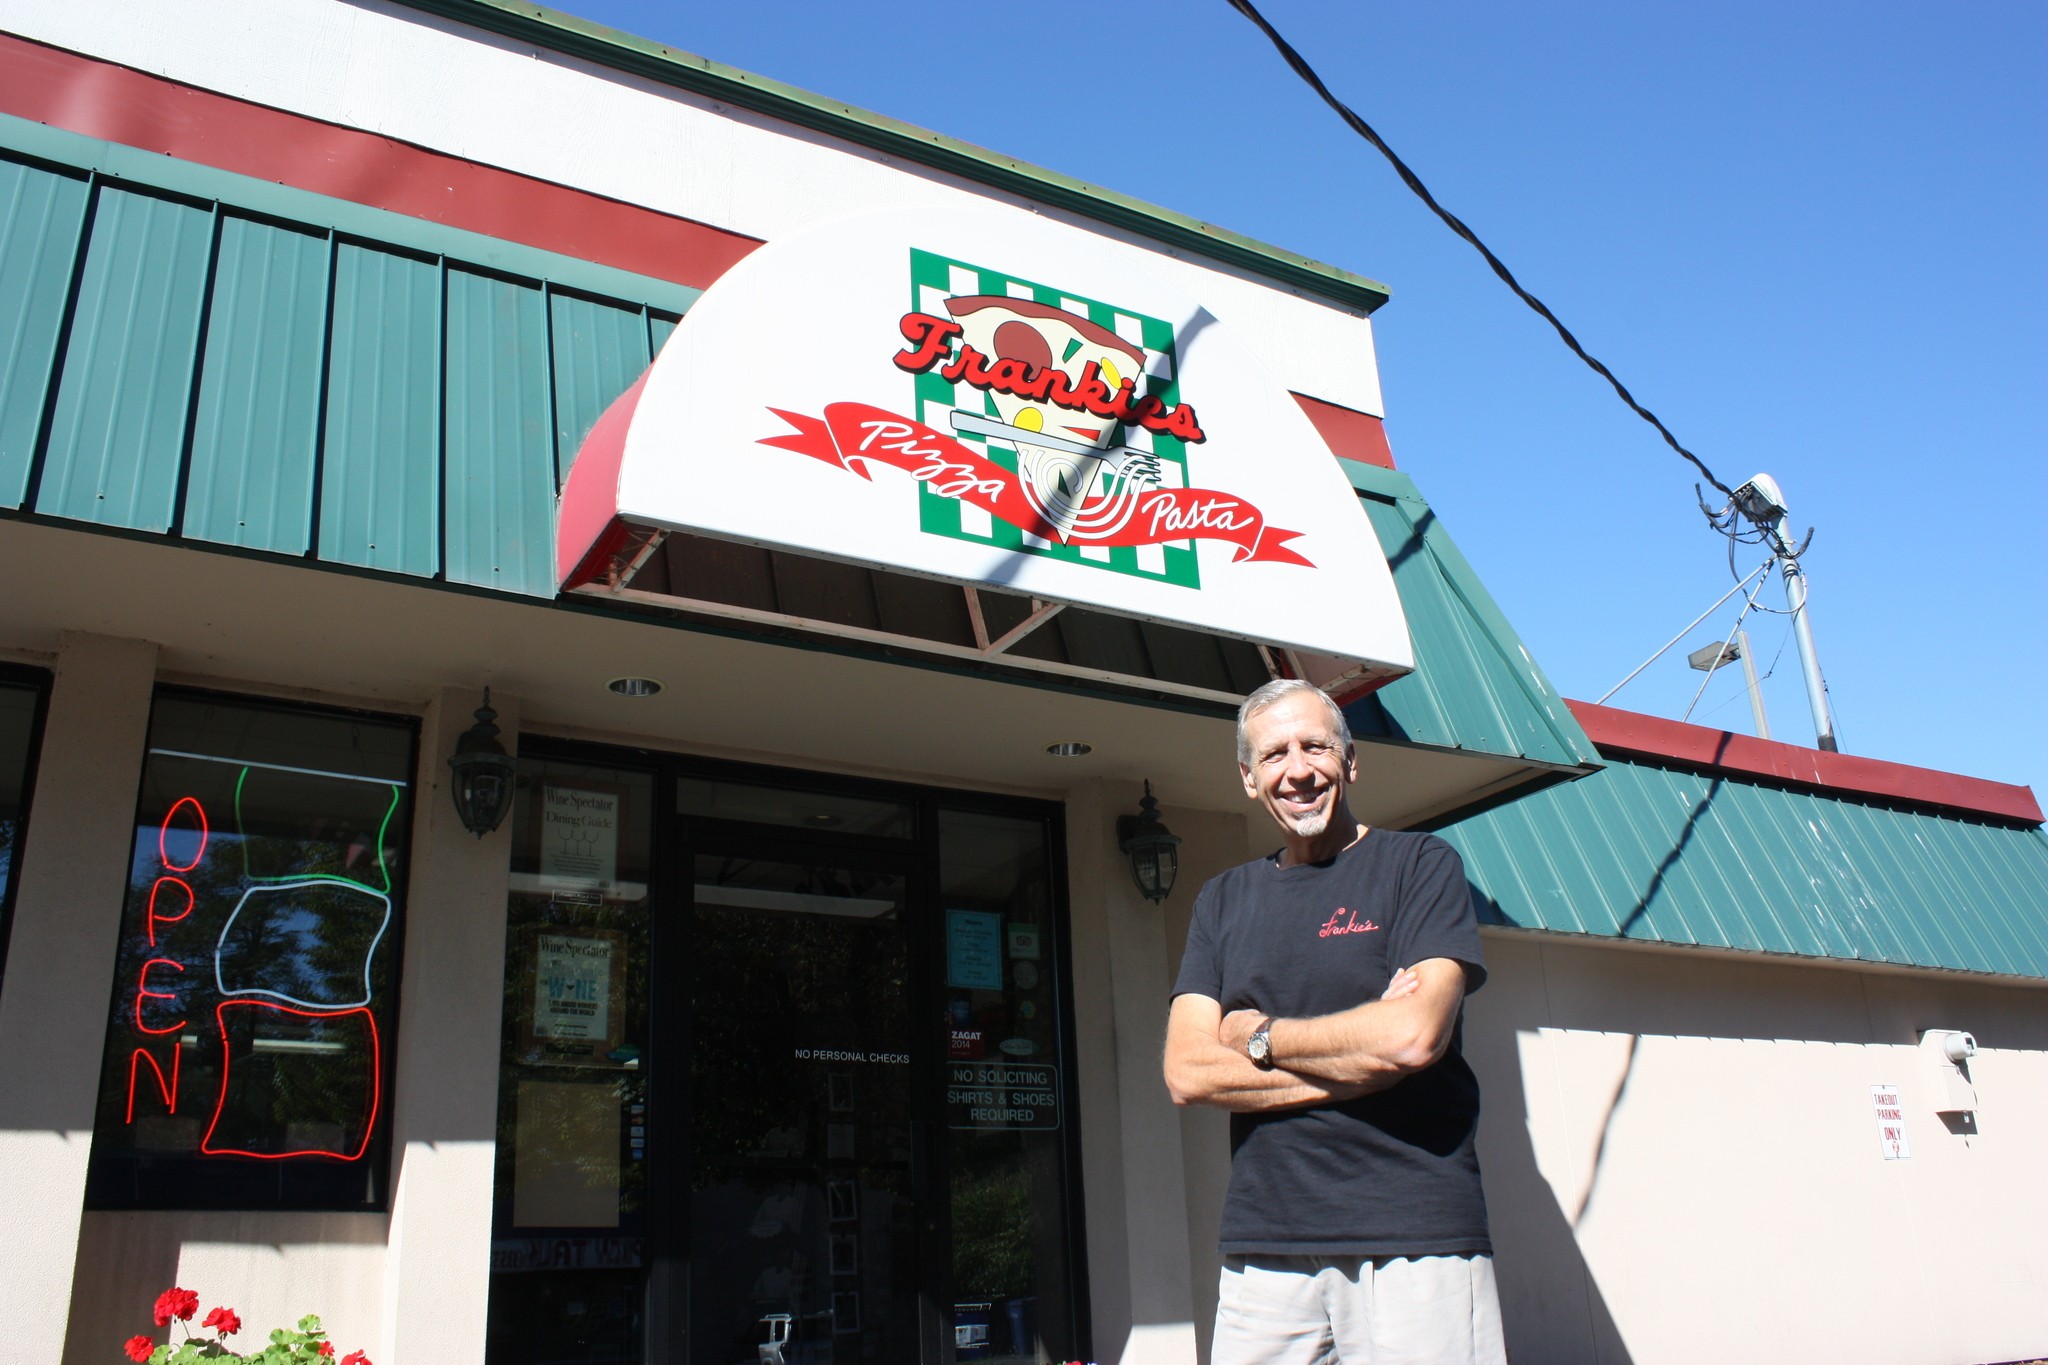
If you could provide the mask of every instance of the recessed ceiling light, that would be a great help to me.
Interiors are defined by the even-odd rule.
[[[654,696],[663,690],[663,684],[659,681],[651,678],[629,676],[612,679],[606,685],[611,692],[626,697],[641,698]]]
[[[1084,756],[1092,752],[1093,748],[1092,744],[1081,741],[1062,741],[1046,745],[1045,752],[1049,755],[1057,757],[1077,757]]]

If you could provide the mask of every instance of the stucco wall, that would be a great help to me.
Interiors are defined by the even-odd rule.
[[[1467,1046],[1488,1096],[1481,1139],[1511,1346],[1518,1362],[1670,1363],[1724,1361],[1986,1362],[2048,1354],[2048,1257],[2039,1232],[2048,1221],[2048,1174],[2040,1160],[2048,1124],[2048,989],[1954,976],[1741,960],[1489,935],[1492,982],[1467,1008]],[[1916,1036],[1928,1027],[1972,1030],[1983,1050],[1971,1065],[1979,1111],[1970,1126],[1943,1122]],[[1911,1157],[1883,1160],[1869,1088],[1894,1083],[1903,1091]]]
[[[77,1054],[63,1070],[10,1087],[0,1112],[8,1217],[32,1234],[6,1239],[6,1281],[49,1303],[70,1299],[69,1315],[41,1314],[0,1348],[0,1361],[104,1361],[129,1334],[150,1331],[153,1298],[173,1283],[237,1310],[258,1343],[270,1329],[316,1312],[342,1351],[363,1347],[385,1365],[481,1361],[488,1274],[506,871],[504,837],[479,841],[461,829],[447,795],[445,759],[478,700],[469,689],[440,689],[425,705],[405,938],[405,993],[392,1079],[391,1213],[81,1212],[108,979],[156,655],[153,645],[78,635],[60,653],[6,985],[5,1009],[40,1018],[41,1026],[0,1030],[0,1072],[31,1077],[65,1049]],[[494,698],[507,745],[516,745],[519,703],[501,694]]]
[[[80,1228],[68,1330],[62,1352],[63,1365],[95,1365],[120,1359],[120,1344],[134,1334],[156,1332],[149,1313],[157,1293],[176,1284],[200,1294],[202,1314],[217,1304],[234,1308],[246,1325],[230,1346],[253,1351],[274,1327],[293,1325],[308,1312],[318,1314],[340,1353],[365,1348],[375,1356],[380,1337],[388,1219],[382,1214],[87,1212]],[[52,1355],[9,1359],[55,1360]]]
[[[1130,1365],[1193,1360],[1213,1318],[1213,1234],[1205,1240],[1190,1233],[1192,1199],[1214,1182],[1213,1153],[1184,1139],[1184,1121],[1166,1095],[1159,1065],[1170,989],[1194,896],[1204,881],[1242,858],[1246,823],[1240,815],[1179,807],[1172,791],[1157,791],[1169,827],[1183,838],[1177,887],[1157,906],[1138,896],[1114,837],[1115,816],[1135,812],[1142,789],[1129,783],[1098,782],[1075,788],[1067,804],[1076,1032],[1073,1048],[1080,1083],[1089,1283],[1095,1360]]]
[[[2048,1355],[2047,1172],[2040,1159],[2048,1126],[2048,989],[1983,979],[1576,943],[1562,938],[1488,931],[1485,944],[1492,978],[1467,1004],[1465,1047],[1484,1088],[1480,1145],[1512,1360],[1518,1365],[1687,1365],[1691,1362],[1998,1362]],[[1197,1284],[1214,1283],[1214,1209],[1227,1163],[1227,1129],[1217,1115],[1195,1114],[1182,1122]],[[1924,1028],[1966,1028],[1983,1049],[1971,1066],[1979,1112],[1971,1126],[1940,1117],[1916,1036]],[[1904,1096],[1911,1157],[1883,1160],[1869,1088],[1894,1083]]]
[[[98,1093],[109,987],[133,828],[138,762],[146,733],[157,650],[146,642],[67,632],[59,642],[39,764],[9,934],[7,972],[0,989],[0,1227],[0,1279],[16,1302],[33,1305],[0,1339],[0,1360],[51,1361],[62,1353],[64,1315],[52,1309],[69,1298]]]

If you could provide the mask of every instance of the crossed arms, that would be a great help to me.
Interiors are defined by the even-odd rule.
[[[1164,1059],[1164,1078],[1175,1105],[1206,1104],[1237,1112],[1265,1112],[1353,1098],[1389,1088],[1405,1077],[1435,1064],[1447,1049],[1466,987],[1465,968],[1452,958],[1430,958],[1398,972],[1381,998],[1329,1015],[1303,1019],[1275,1019],[1269,1031],[1275,1068],[1265,1071],[1253,1065],[1245,1050],[1246,1041],[1266,1015],[1256,1010],[1237,1010],[1225,1015],[1216,999],[1183,993],[1173,1001],[1168,1023]]]

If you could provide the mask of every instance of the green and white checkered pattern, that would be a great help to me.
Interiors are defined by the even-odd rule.
[[[1056,307],[1107,329],[1145,352],[1144,381],[1138,393],[1154,395],[1170,406],[1178,404],[1177,361],[1172,325],[1163,320],[916,248],[911,249],[912,310],[946,319],[945,299],[962,295],[1002,295]],[[920,527],[925,532],[1093,566],[1114,572],[1200,589],[1197,558],[1192,541],[1130,547],[1068,545],[1032,536],[959,499],[939,496],[919,483]],[[1015,451],[951,429],[949,413],[957,409],[991,417],[998,416],[992,399],[966,384],[952,385],[939,376],[936,367],[914,377],[917,420],[976,447],[985,457],[1015,473],[1018,461]],[[1177,438],[1131,425],[1113,433],[1110,443],[1151,450],[1158,459],[1163,487],[1187,487],[1185,445]]]

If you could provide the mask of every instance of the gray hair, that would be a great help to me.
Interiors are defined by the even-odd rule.
[[[1347,751],[1354,745],[1345,716],[1335,701],[1318,686],[1301,679],[1276,679],[1261,686],[1250,693],[1239,707],[1236,728],[1236,751],[1238,763],[1248,769],[1253,762],[1247,727],[1248,721],[1255,715],[1297,693],[1312,694],[1328,708],[1341,746]]]

